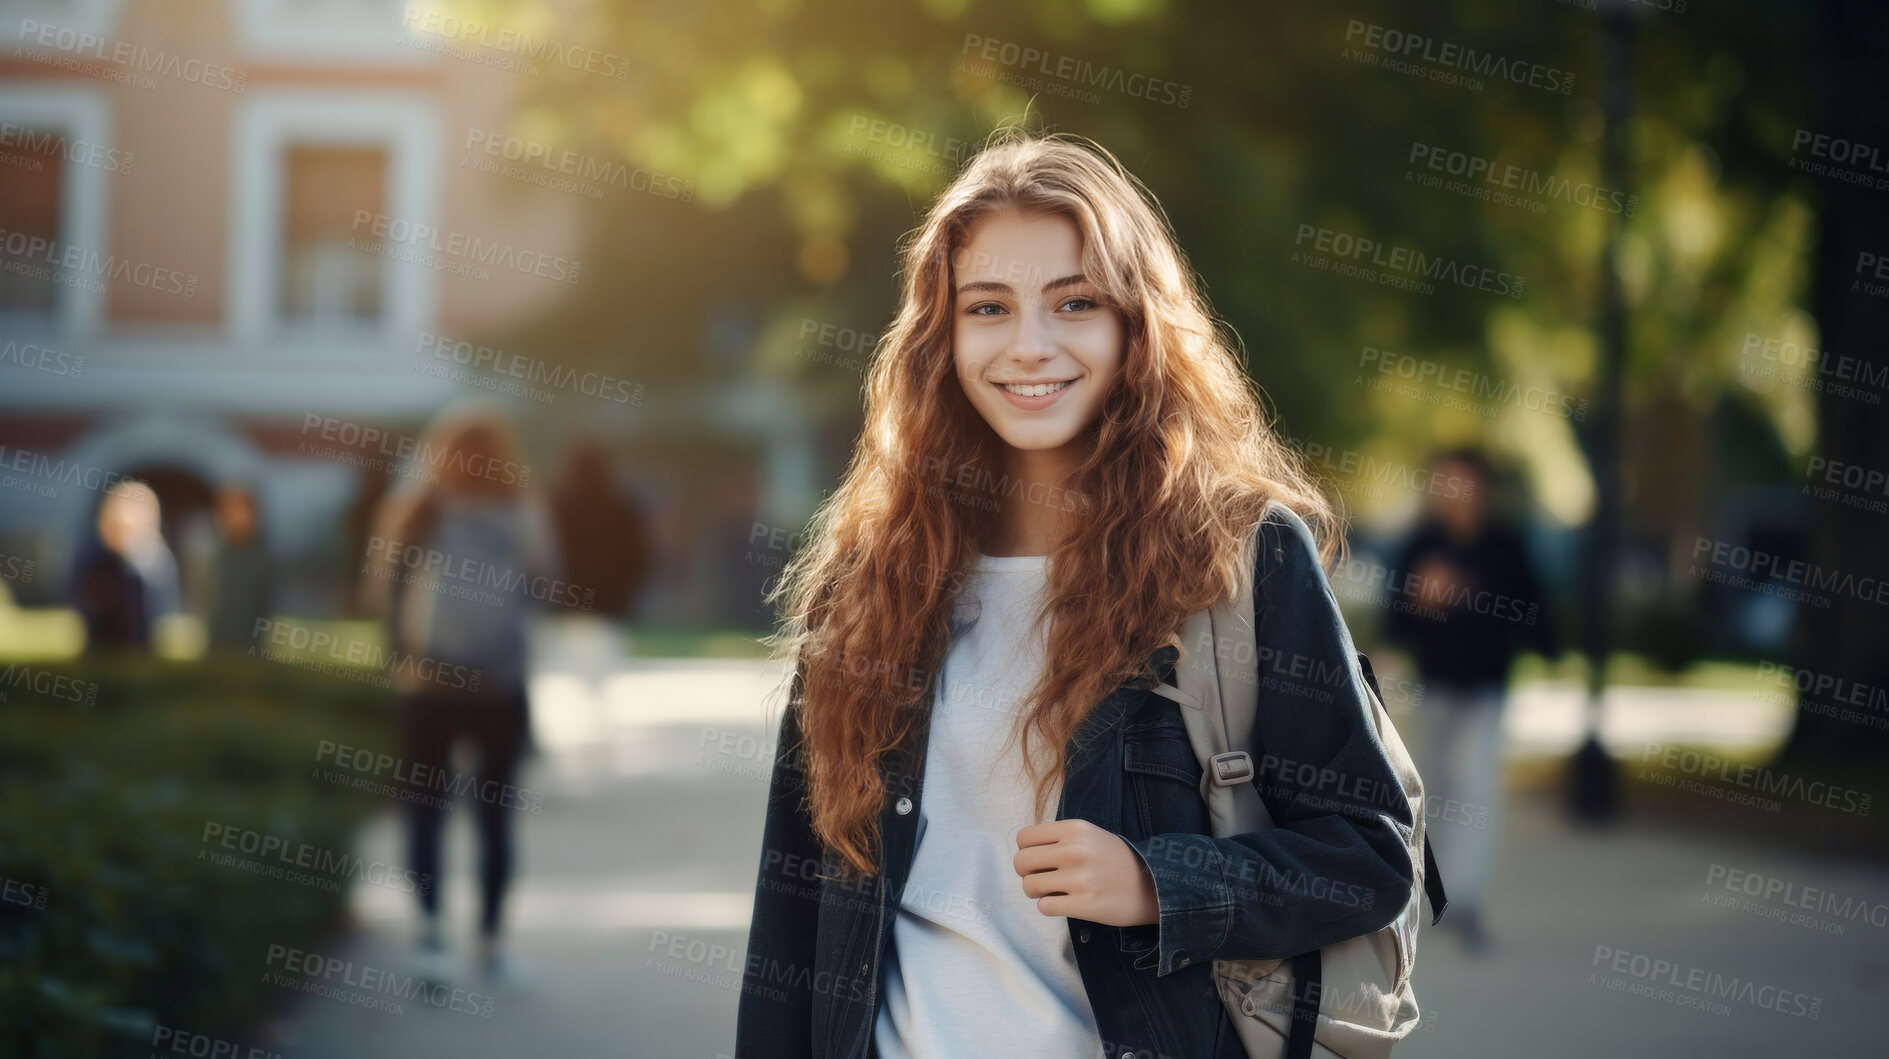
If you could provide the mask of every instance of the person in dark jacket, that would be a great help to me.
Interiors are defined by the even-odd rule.
[[[125,478],[110,487],[100,501],[93,535],[84,542],[75,563],[71,594],[87,630],[87,650],[152,650],[159,618],[182,610],[177,563],[163,536],[160,501],[153,489],[143,482]]]
[[[1451,917],[1472,952],[1488,945],[1485,906],[1500,822],[1502,728],[1509,670],[1517,655],[1528,649],[1555,656],[1560,650],[1553,616],[1520,534],[1492,514],[1490,490],[1494,477],[1490,462],[1476,449],[1449,450],[1433,460],[1428,508],[1404,544],[1393,565],[1396,589],[1386,621],[1386,635],[1410,652],[1424,689],[1418,713],[1421,739],[1418,758],[1440,868],[1450,887]]]

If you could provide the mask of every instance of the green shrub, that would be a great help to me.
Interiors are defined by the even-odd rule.
[[[92,660],[49,669],[80,682],[93,702],[42,694],[16,681],[0,704],[0,877],[13,881],[13,900],[0,903],[0,1055],[27,1057],[145,1054],[155,1026],[237,1037],[250,1016],[283,1000],[283,992],[261,981],[270,944],[301,945],[338,921],[346,895],[213,863],[208,855],[226,851],[203,838],[208,821],[249,829],[338,852],[351,852],[358,823],[385,803],[322,782],[311,775],[320,740],[383,747],[392,743],[394,701],[387,691],[244,657],[185,664],[130,659]]]

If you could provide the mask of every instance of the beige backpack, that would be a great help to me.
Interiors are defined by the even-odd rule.
[[[1408,799],[1415,824],[1409,842],[1415,879],[1408,902],[1396,920],[1378,931],[1285,959],[1214,961],[1214,982],[1250,1059],[1304,1059],[1313,1055],[1346,1059],[1384,1059],[1415,1026],[1420,1015],[1410,981],[1423,898],[1427,893],[1436,921],[1448,903],[1426,837],[1422,782],[1387,713],[1370,662],[1359,652],[1352,678],[1368,692],[1377,732]],[[1179,703],[1189,738],[1202,767],[1201,789],[1216,838],[1273,828],[1274,824],[1260,795],[1251,747],[1258,696],[1258,650],[1252,621],[1254,570],[1242,570],[1240,597],[1191,616],[1182,628],[1174,685],[1157,685],[1155,691]],[[1244,566],[1250,567],[1255,549],[1248,547]]]

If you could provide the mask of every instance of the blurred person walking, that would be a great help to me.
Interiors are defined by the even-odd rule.
[[[556,648],[565,667],[582,676],[594,688],[618,668],[626,643],[618,622],[629,616],[647,579],[652,562],[650,535],[643,514],[618,482],[609,450],[598,440],[589,437],[576,439],[565,448],[551,501],[565,573],[572,589],[561,598]]]
[[[617,481],[609,450],[595,438],[580,438],[566,447],[552,500],[567,579],[578,588],[578,597],[566,606],[582,612],[612,617],[628,617],[647,579],[652,562],[650,536],[644,516]]]
[[[1410,652],[1423,686],[1418,764],[1427,789],[1427,811],[1440,826],[1434,844],[1440,871],[1449,880],[1452,920],[1471,952],[1487,948],[1486,903],[1501,819],[1502,787],[1501,751],[1508,673],[1515,657],[1528,648],[1556,657],[1560,649],[1553,617],[1519,532],[1493,514],[1488,492],[1495,476],[1487,458],[1476,448],[1460,448],[1443,453],[1432,461],[1432,479],[1447,486],[1427,493],[1428,506],[1404,544],[1393,566],[1401,588],[1386,617],[1386,636]]]
[[[115,483],[100,501],[92,535],[82,545],[73,569],[72,598],[86,628],[87,649],[131,648],[148,650],[152,647],[157,619],[182,609],[177,563],[162,534],[161,506],[155,492],[144,482],[127,479]]]
[[[481,846],[479,873],[481,893],[477,963],[489,989],[500,994],[519,992],[526,984],[520,965],[501,943],[501,913],[514,862],[512,816],[524,808],[513,782],[530,736],[526,687],[526,620],[532,605],[548,603],[559,581],[559,563],[547,506],[528,487],[530,468],[522,464],[511,423],[498,408],[477,401],[439,414],[421,437],[409,481],[391,491],[376,514],[363,569],[363,599],[389,619],[396,652],[396,686],[402,695],[402,753],[416,789],[407,803],[410,868],[434,883],[419,892],[422,915],[415,969],[431,981],[447,980],[445,943],[439,920],[440,851],[445,810],[457,790],[470,792]],[[464,739],[478,752],[472,776],[462,776],[452,766],[453,748]]]
[[[257,619],[269,617],[272,588],[271,562],[263,536],[256,498],[249,488],[235,481],[221,485],[213,498],[218,541],[211,578],[212,585],[208,625],[209,644],[213,649],[238,650],[251,643]]]

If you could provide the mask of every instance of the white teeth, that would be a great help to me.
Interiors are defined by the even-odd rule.
[[[1021,396],[1031,397],[1044,396],[1056,392],[1070,384],[1074,380],[1067,380],[1059,383],[1022,385],[1004,384],[1003,388],[1014,394]]]

